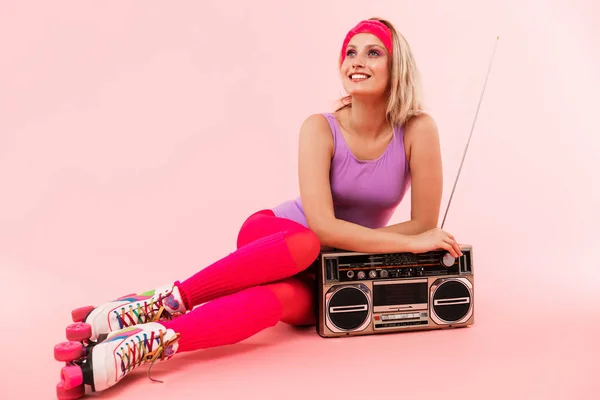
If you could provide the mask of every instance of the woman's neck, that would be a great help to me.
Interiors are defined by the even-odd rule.
[[[358,135],[376,138],[383,134],[389,133],[390,126],[386,116],[386,112],[387,104],[384,102],[377,103],[369,102],[367,103],[353,98],[352,106],[347,109],[348,114],[348,123],[351,131]]]

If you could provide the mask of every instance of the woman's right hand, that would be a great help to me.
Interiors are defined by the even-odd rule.
[[[421,253],[443,249],[447,250],[451,254],[455,257],[458,257],[463,255],[458,244],[453,236],[439,228],[435,228],[414,236],[410,237],[410,243],[409,248],[412,253]]]

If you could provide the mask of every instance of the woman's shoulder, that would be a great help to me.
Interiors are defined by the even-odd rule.
[[[424,138],[437,138],[438,134],[438,128],[435,120],[429,113],[420,113],[409,118],[404,127],[405,142],[410,143],[416,140],[421,140]]]
[[[409,160],[412,153],[412,149],[416,147],[420,148],[435,149],[439,146],[439,137],[438,128],[434,118],[430,115],[426,113],[421,113],[411,117],[404,126],[404,143]]]
[[[408,135],[417,135],[421,132],[437,132],[437,125],[435,119],[428,113],[423,112],[410,117],[404,126],[405,133]]]
[[[334,142],[330,119],[333,115],[329,113],[315,113],[306,117],[301,126],[299,136],[301,148],[312,151],[323,150],[333,154]]]
[[[331,119],[336,117],[333,113],[323,112],[325,113],[318,113],[312,114],[305,118],[301,126],[300,131],[300,135],[303,136],[317,137],[323,139],[332,139],[331,123]]]
[[[424,112],[419,113],[414,115],[409,118],[404,125],[405,130],[416,131],[427,129],[435,128],[436,124],[435,120],[431,114]]]
[[[335,118],[335,113],[327,112],[320,113],[316,113],[308,115],[304,120],[302,126],[306,125],[310,127],[320,127],[329,126],[329,121],[331,118]]]

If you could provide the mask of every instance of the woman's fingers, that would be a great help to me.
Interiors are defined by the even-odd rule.
[[[459,257],[463,255],[463,254],[461,250],[460,245],[457,243],[454,244],[455,251],[456,250],[458,258]]]
[[[448,241],[444,240],[442,243],[441,247],[448,251],[451,254],[455,257],[459,257],[458,256],[452,244]]]
[[[454,257],[458,257],[462,255],[462,253],[459,244],[453,239],[448,238],[444,240],[444,241],[450,249],[448,250]]]

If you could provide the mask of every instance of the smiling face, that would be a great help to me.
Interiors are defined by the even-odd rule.
[[[374,35],[367,33],[360,33],[353,37],[345,50],[345,58],[340,67],[341,78],[344,89],[351,96],[363,95],[374,96],[381,96],[387,93],[389,85],[389,54],[382,42]]]

